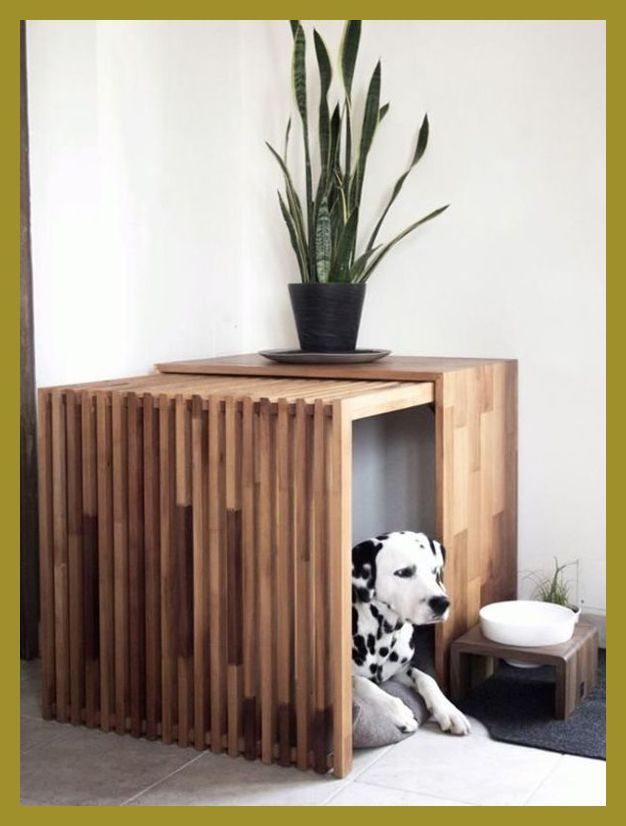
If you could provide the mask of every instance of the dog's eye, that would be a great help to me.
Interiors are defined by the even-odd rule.
[[[395,571],[393,575],[403,578],[410,578],[414,576],[416,570],[415,566],[409,566]]]

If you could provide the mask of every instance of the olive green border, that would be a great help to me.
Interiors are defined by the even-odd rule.
[[[3,2],[0,23],[0,82],[2,86],[2,201],[1,324],[3,364],[1,416],[2,451],[1,455],[2,549],[2,658],[6,666],[1,684],[0,724],[3,759],[0,775],[1,799],[5,817],[25,822],[64,823],[94,820],[102,822],[112,814],[109,807],[19,807],[19,706],[17,662],[19,655],[19,506],[19,447],[18,424],[19,369],[19,208],[19,19],[231,19],[230,13],[221,18],[216,14],[234,7],[195,2],[153,2],[78,3]],[[276,2],[239,4],[240,19],[280,19],[294,17],[324,19],[355,17],[370,19],[607,19],[609,92],[616,101],[615,113],[610,115],[609,151],[613,145],[608,195],[613,207],[608,226],[616,229],[623,213],[624,169],[624,89],[618,78],[624,70],[626,45],[624,41],[623,4],[576,2],[449,2],[439,5],[402,2],[370,3],[331,3],[324,0],[303,4]],[[507,807],[502,813],[492,807],[440,808],[435,812],[409,813],[404,809],[370,807],[351,812],[339,807],[324,809],[323,821],[381,824],[386,819],[405,817],[455,822],[532,822],[562,820],[570,824],[605,817],[604,810]],[[208,810],[185,807],[118,808],[117,818],[148,823],[179,816],[204,821],[264,823],[318,822],[323,813],[310,807],[221,807]],[[617,616],[611,634],[617,642],[611,666],[612,685],[616,687],[610,714],[609,807],[621,810],[620,784],[624,722],[620,628]],[[614,512],[623,505],[624,476],[623,413],[616,405],[611,421],[613,432],[609,473],[614,485],[610,492]],[[609,523],[616,545],[610,560],[611,591],[618,595],[626,573],[622,536],[618,534],[620,524]],[[615,317],[624,305],[623,277],[617,258],[625,258],[618,245],[617,253],[609,246],[612,277],[609,310]],[[614,333],[609,354],[616,384],[625,375],[618,357],[618,335]],[[376,17],[384,9],[386,18]]]

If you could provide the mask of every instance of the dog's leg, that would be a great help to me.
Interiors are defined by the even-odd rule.
[[[417,728],[417,722],[411,711],[402,700],[387,693],[366,677],[354,675],[353,679],[353,694],[374,707],[382,714],[390,718],[399,729],[404,732],[414,732]]]
[[[443,731],[448,731],[457,735],[466,735],[470,733],[471,727],[469,721],[443,693],[434,678],[426,673],[414,667],[409,667],[406,672],[402,672],[396,675],[397,679],[407,685],[412,686],[423,699],[427,707]]]

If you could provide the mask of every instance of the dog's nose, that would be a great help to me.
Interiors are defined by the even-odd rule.
[[[437,596],[429,599],[429,605],[433,612],[434,613],[439,616],[443,615],[449,606],[450,602],[448,598],[444,596]]]

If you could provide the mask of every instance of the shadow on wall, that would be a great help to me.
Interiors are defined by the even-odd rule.
[[[420,407],[356,421],[353,426],[353,542],[393,530],[416,530],[434,536],[436,527],[435,506],[434,415],[428,407]]]

